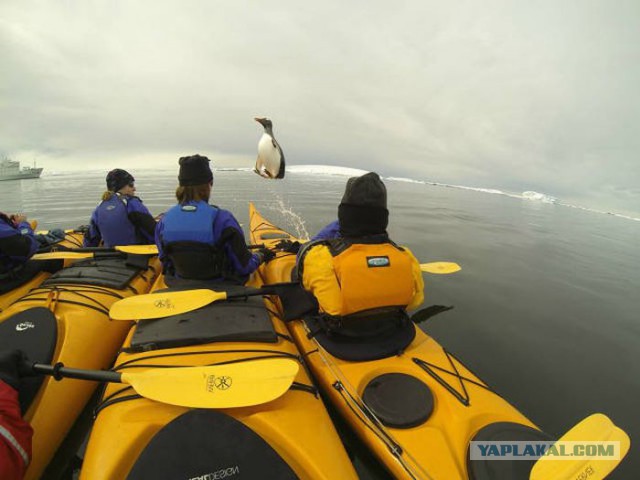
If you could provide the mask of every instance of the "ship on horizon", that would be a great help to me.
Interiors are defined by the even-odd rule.
[[[0,181],[7,180],[29,179],[34,178],[39,178],[44,168],[39,168],[35,167],[35,161],[34,163],[34,167],[26,167],[20,168],[20,162],[12,160],[7,157],[3,157],[0,161]]]

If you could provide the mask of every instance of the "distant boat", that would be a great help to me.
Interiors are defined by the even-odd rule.
[[[20,162],[12,160],[5,156],[0,162],[0,181],[5,180],[13,180],[22,179],[39,178],[42,172],[43,168],[36,168],[34,162],[34,167],[24,167],[20,170]]]

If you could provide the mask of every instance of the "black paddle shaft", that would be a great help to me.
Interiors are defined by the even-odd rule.
[[[107,382],[122,383],[121,374],[116,372],[99,370],[88,370],[64,367],[63,363],[58,363],[54,365],[34,363],[29,366],[29,370],[35,373],[53,376],[56,380],[60,380],[63,378],[70,378],[97,381],[100,382]]]

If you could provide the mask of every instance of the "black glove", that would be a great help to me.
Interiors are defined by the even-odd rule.
[[[286,252],[297,254],[300,250],[301,246],[300,242],[296,241],[292,242],[291,240],[282,240],[275,245],[276,249],[279,249]]]
[[[16,349],[17,350],[8,350],[0,351],[0,380],[3,381],[14,389],[17,390],[19,386],[19,382],[21,375],[21,367],[26,359],[24,352]]]
[[[267,263],[272,260],[275,256],[275,252],[263,247],[256,253],[260,259],[260,263]]]

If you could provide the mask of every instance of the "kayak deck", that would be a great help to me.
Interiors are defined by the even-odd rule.
[[[126,386],[117,384],[106,385],[88,445],[81,473],[81,479],[147,478],[158,474],[159,467],[165,474],[175,467],[185,479],[215,473],[257,475],[269,471],[269,478],[307,478],[312,479],[357,478],[331,421],[304,368],[300,368],[291,387],[284,395],[268,403],[247,407],[217,409],[192,409],[162,403],[143,398]],[[229,364],[267,358],[287,358],[301,364],[299,352],[289,336],[285,325],[265,309],[261,297],[216,303],[189,313],[160,319],[140,321],[130,332],[113,369],[120,372],[143,371],[153,368]],[[151,290],[164,290],[166,286],[161,276]]]

